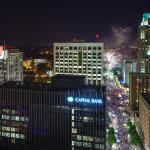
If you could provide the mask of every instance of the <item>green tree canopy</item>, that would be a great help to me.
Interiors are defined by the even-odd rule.
[[[114,131],[114,128],[112,126],[110,129],[109,127],[108,135],[116,133]]]
[[[111,145],[115,143],[116,143],[116,138],[114,134],[110,134],[109,136],[108,134],[108,144]]]

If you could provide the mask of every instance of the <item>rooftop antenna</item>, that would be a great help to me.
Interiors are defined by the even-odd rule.
[[[100,42],[99,34],[96,34],[96,42]]]
[[[5,51],[5,46],[6,44],[4,40],[4,42],[4,49]]]

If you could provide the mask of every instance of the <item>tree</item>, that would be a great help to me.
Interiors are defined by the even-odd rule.
[[[140,147],[142,143],[141,142],[141,141],[137,132],[135,132],[134,135],[132,135],[130,139],[130,143],[138,147]]]
[[[46,74],[47,72],[47,71],[51,70],[51,68],[49,64],[45,63],[39,63],[37,66],[37,72],[40,74]]]
[[[114,128],[112,126],[110,129],[109,127],[108,135],[114,134],[115,132],[114,133]]]
[[[115,142],[116,144],[116,139],[115,135],[114,128],[110,127],[112,128],[109,128],[108,135],[108,144],[112,146]]]
[[[130,119],[127,120],[127,125],[129,128],[129,130],[132,126],[132,121],[131,123]]]
[[[136,134],[136,130],[135,126],[131,126],[128,130],[128,133],[132,136],[134,136]]]
[[[110,134],[112,135],[108,135],[108,144],[110,145],[114,145],[112,144],[116,143],[116,138],[114,134]]]
[[[36,75],[37,73],[36,81],[44,83],[47,83],[47,81],[50,81],[50,77],[49,76],[47,73],[47,71],[51,70],[51,66],[47,63],[39,63],[37,66]]]
[[[142,145],[142,143],[136,130],[135,126],[130,124],[130,122],[128,122],[130,127],[129,127],[128,133],[130,134],[130,142],[133,146],[134,145],[138,147],[141,147]],[[130,126],[130,125],[131,125],[132,126]]]

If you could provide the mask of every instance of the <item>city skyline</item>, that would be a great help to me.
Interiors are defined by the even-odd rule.
[[[121,28],[129,28],[132,30],[131,34],[132,38],[136,39],[137,35],[137,28],[141,21],[142,14],[149,11],[150,4],[145,0],[143,1],[139,1],[134,2],[127,0],[123,2],[118,0],[114,2],[113,0],[107,1],[100,1],[96,0],[92,3],[87,1],[86,3],[78,1],[73,2],[71,1],[65,1],[57,2],[59,1],[45,2],[32,2],[28,3],[24,1],[2,2],[0,8],[0,17],[2,21],[1,26],[0,35],[0,42],[6,41],[6,43],[11,44],[35,44],[33,45],[51,44],[56,41],[69,42],[74,38],[85,39],[88,41],[95,41],[95,35],[98,33],[102,42],[109,41],[114,27]]]

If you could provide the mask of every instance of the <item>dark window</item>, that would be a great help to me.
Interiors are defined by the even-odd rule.
[[[87,46],[86,48],[84,45],[83,50],[87,50]]]
[[[91,50],[91,47],[88,47],[88,50]]]
[[[56,50],[59,50],[59,46],[56,46]]]
[[[78,50],[82,50],[82,47],[80,46],[79,45]]]
[[[82,54],[81,50],[78,54],[78,64],[79,66],[82,65]]]
[[[82,68],[78,68],[78,72],[81,73],[82,73]]]
[[[98,50],[101,50],[101,47],[98,47]]]
[[[93,50],[96,50],[96,47],[93,47]]]
[[[74,50],[77,50],[77,47],[74,47]]]

